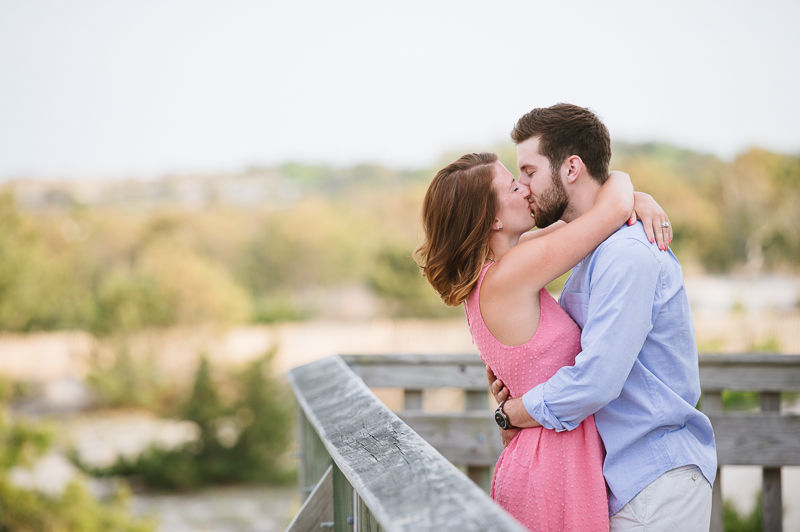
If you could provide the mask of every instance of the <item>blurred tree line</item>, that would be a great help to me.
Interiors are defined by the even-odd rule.
[[[203,209],[170,206],[119,209],[101,205],[86,206],[75,200],[33,208],[20,207],[9,186],[0,198],[0,331],[83,329],[102,334],[186,324],[266,322],[314,317],[321,311],[314,294],[341,286],[362,286],[380,301],[379,314],[391,317],[441,317],[461,315],[459,309],[447,309],[419,275],[411,254],[419,239],[419,211],[423,195],[436,169],[402,173],[375,166],[361,166],[345,169],[293,164],[274,169],[295,193],[278,205],[243,208],[216,202]],[[712,272],[780,270],[797,274],[800,252],[800,157],[752,148],[729,161],[663,144],[615,144],[612,167],[630,172],[637,189],[651,193],[669,213],[676,234],[672,247],[682,261]],[[495,148],[508,168],[515,171],[515,147],[508,145]],[[455,158],[442,159],[441,166]]]
[[[202,359],[196,373],[193,387],[188,396],[179,399],[177,407],[161,412],[193,423],[197,427],[198,437],[175,448],[164,448],[155,444],[134,458],[121,456],[109,467],[98,468],[83,463],[77,453],[71,453],[73,462],[91,476],[135,478],[149,488],[172,490],[190,490],[214,484],[233,483],[284,483],[295,480],[295,471],[285,454],[290,442],[293,412],[290,404],[284,400],[292,394],[271,373],[273,350],[240,369],[233,371],[212,367],[207,358]],[[151,403],[138,403],[136,406],[159,407]]]

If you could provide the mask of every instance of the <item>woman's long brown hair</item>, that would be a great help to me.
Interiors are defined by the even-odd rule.
[[[414,257],[423,274],[448,306],[460,305],[474,289],[485,261],[491,257],[490,241],[492,225],[499,211],[499,200],[493,185],[494,167],[497,157],[494,153],[472,153],[464,156],[439,171],[428,188],[422,205],[423,242],[414,250]]]

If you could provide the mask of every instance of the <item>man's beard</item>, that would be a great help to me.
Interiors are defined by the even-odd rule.
[[[551,172],[552,186],[545,190],[543,194],[537,198],[536,204],[538,208],[535,213],[535,222],[537,227],[544,228],[554,223],[560,219],[568,206],[569,199],[566,190],[557,173]]]

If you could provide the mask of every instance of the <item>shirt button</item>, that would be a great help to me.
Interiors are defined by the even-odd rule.
[[[697,480],[698,475],[696,474],[698,473],[693,473],[692,476],[692,480]]]

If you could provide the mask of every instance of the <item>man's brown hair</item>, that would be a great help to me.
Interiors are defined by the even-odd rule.
[[[511,137],[516,145],[534,137],[540,137],[539,153],[549,159],[554,176],[558,174],[562,164],[570,156],[579,155],[591,176],[602,184],[608,177],[611,154],[610,137],[608,130],[596,115],[587,109],[573,104],[560,103],[547,108],[536,108],[519,119],[511,132]]]
[[[499,199],[493,185],[494,167],[498,155],[492,153],[472,153],[464,156],[439,171],[430,184],[424,199],[422,208],[423,242],[414,250],[414,257],[423,274],[448,306],[457,306],[467,298],[476,285],[484,264],[491,254],[490,244],[492,225],[500,209]]]

